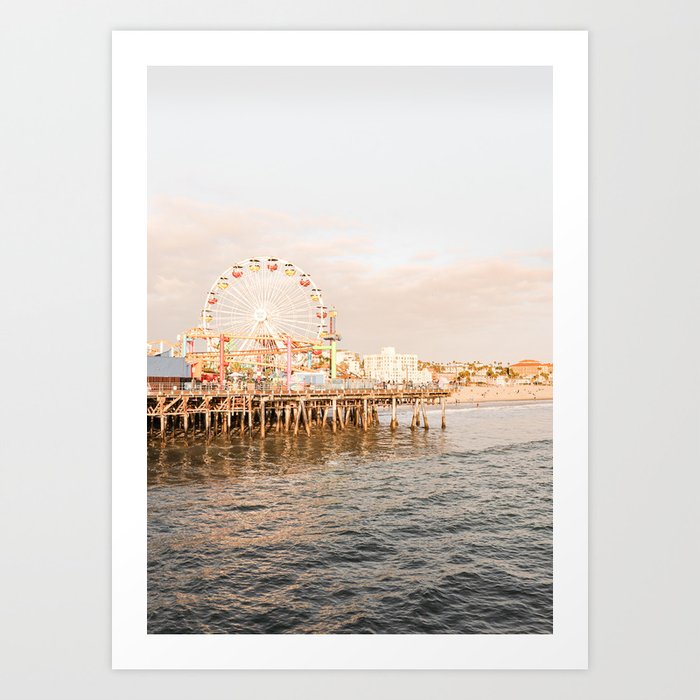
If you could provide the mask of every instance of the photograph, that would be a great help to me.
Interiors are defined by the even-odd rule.
[[[553,71],[551,65],[451,66],[224,66],[150,65],[147,70],[147,284],[146,391],[147,635],[550,635],[554,634],[553,479],[555,378],[553,328]]]

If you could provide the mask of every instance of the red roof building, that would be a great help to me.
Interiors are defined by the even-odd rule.
[[[530,359],[526,359],[514,364],[511,364],[509,368],[511,372],[515,372],[519,376],[534,376],[543,372],[550,374],[553,374],[553,364],[538,361]]]

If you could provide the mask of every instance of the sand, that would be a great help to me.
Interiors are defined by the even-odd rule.
[[[472,403],[506,401],[553,400],[553,385],[526,385],[504,386],[473,386],[461,387],[454,391],[447,403]]]

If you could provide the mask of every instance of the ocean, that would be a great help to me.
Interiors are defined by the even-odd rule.
[[[270,433],[263,441],[258,435],[171,440],[148,440],[148,632],[152,634],[275,634],[279,633],[472,634],[552,634],[552,402],[534,402],[447,406],[447,430],[440,430],[440,409],[427,410],[431,429],[409,430],[411,409],[399,410],[399,430],[389,430],[389,414],[379,412],[381,425],[364,432],[353,427],[335,434],[314,428],[311,436]]]

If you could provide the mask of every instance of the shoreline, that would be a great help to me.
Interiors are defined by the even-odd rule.
[[[471,386],[461,387],[453,392],[447,400],[448,404],[519,401],[553,400],[553,385],[519,385],[517,386]]]

